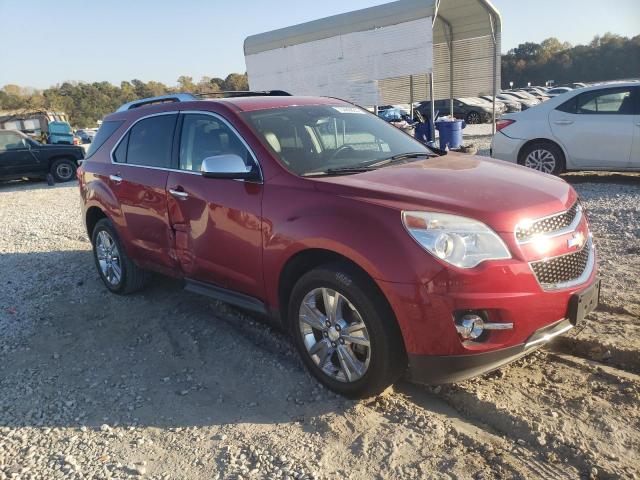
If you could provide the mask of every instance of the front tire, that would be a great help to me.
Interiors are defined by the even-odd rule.
[[[104,284],[112,293],[121,294],[130,294],[143,288],[148,277],[147,272],[134,264],[125,251],[114,227],[110,220],[105,218],[98,221],[92,233],[92,239],[94,259],[98,272]]]
[[[565,171],[565,159],[562,150],[554,143],[543,141],[538,141],[530,144],[524,147],[520,153],[519,158],[519,164],[532,169],[545,173],[558,176]]]
[[[77,164],[74,160],[68,159],[61,159],[54,162],[51,168],[51,173],[56,181],[57,182],[66,182],[70,181],[76,177]]]
[[[307,368],[319,381],[333,391],[350,398],[366,398],[380,394],[401,376],[407,365],[401,334],[395,318],[373,281],[357,270],[345,264],[334,264],[314,269],[302,276],[294,287],[289,304],[289,324],[296,348]]]

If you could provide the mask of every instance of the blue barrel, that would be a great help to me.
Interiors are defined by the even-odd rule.
[[[442,150],[449,149],[456,149],[461,147],[463,143],[463,137],[462,130],[466,127],[466,123],[461,120],[448,121],[440,120],[435,123],[435,127],[439,132],[439,145]]]

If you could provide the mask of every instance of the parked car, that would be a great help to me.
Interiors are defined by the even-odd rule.
[[[505,96],[501,98],[496,96],[497,103],[504,105],[504,113],[509,113],[518,112],[522,110],[522,104],[514,99],[510,97]],[[492,96],[486,94],[486,96],[479,97],[483,99],[492,104]]]
[[[61,182],[69,181],[75,178],[78,162],[84,158],[84,151],[81,147],[71,146],[42,144],[30,138],[22,132],[13,130],[0,130],[0,179],[4,180],[26,178],[42,178],[51,173],[56,181]]]
[[[521,92],[506,91],[496,96],[499,99],[504,97],[513,99],[520,102],[522,106],[522,110],[534,107],[540,104],[540,100],[530,97],[532,96],[525,95]]]
[[[555,88],[550,89],[545,93],[550,97],[554,97],[569,92],[573,90],[573,88],[567,87],[557,87]]]
[[[535,87],[526,87],[515,91],[521,91],[525,92],[529,94],[535,98],[541,101],[546,101],[550,97],[546,95],[546,91],[543,91]]]
[[[640,165],[640,86],[637,82],[612,85],[602,85],[570,91],[555,97],[536,108],[519,113],[504,115],[497,126],[498,132],[493,139],[491,153],[494,158],[505,160],[556,175],[568,170],[639,170]]]
[[[571,185],[546,175],[506,163],[454,153],[442,156],[365,110],[334,98],[259,96],[206,101],[185,94],[134,101],[106,117],[78,173],[84,218],[98,272],[107,289],[116,294],[132,293],[145,285],[150,270],[182,279],[187,289],[263,314],[290,334],[305,365],[326,387],[349,397],[377,395],[408,369],[414,381],[436,383],[458,381],[492,370],[536,349],[551,338],[582,323],[597,301],[596,259],[586,218]]]
[[[492,119],[492,107],[479,99],[468,98],[453,99],[453,109],[454,117],[465,120],[467,124],[490,123]],[[450,99],[445,100],[436,100],[434,103],[435,112],[439,112],[440,116],[450,115]],[[429,100],[421,103],[415,108],[423,115],[430,117],[431,107]]]
[[[95,136],[95,131],[86,129],[80,129],[75,131],[75,136],[76,136],[80,139],[81,143],[86,144],[91,143],[93,139]]]

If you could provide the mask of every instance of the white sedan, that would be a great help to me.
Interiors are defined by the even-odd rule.
[[[596,86],[578,89],[553,98],[540,105],[518,113],[504,114],[497,123],[497,132],[492,141],[491,154],[493,158],[520,164],[543,172],[557,175],[568,170],[640,170],[640,83],[629,82]]]

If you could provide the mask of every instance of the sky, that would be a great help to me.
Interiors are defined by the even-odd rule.
[[[123,80],[140,79],[145,81],[154,80],[173,86],[180,75],[192,76],[197,82],[202,76],[223,77],[232,72],[244,73],[243,41],[247,36],[331,15],[385,3],[381,0],[324,0],[320,1],[288,0],[179,0],[112,0],[108,1],[66,0],[0,0],[0,21],[2,36],[0,44],[0,86],[10,83],[38,88],[45,88],[68,80],[89,82],[106,80],[117,85]],[[594,36],[609,31],[628,37],[640,34],[640,0],[493,0],[503,19],[503,52],[527,41],[539,42],[551,36],[576,44],[588,43]]]

